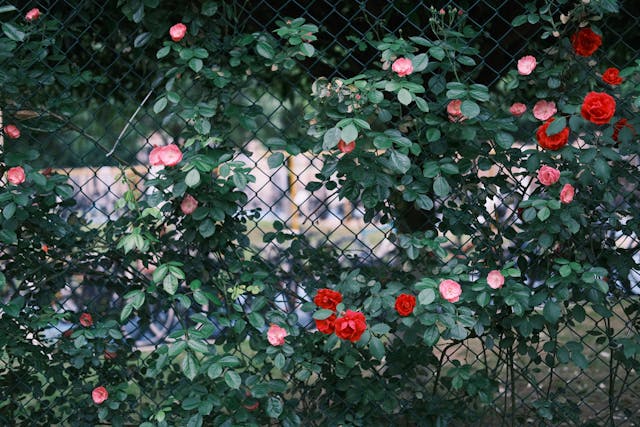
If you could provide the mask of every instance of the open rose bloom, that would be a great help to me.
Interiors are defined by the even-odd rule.
[[[183,39],[186,34],[187,30],[187,27],[182,23],[178,23],[171,27],[169,32],[171,37],[174,42],[177,42]]]
[[[392,71],[396,73],[399,77],[403,77],[412,74],[414,69],[413,65],[411,60],[407,58],[399,58],[393,62],[392,67]]]
[[[109,396],[108,392],[106,388],[102,386],[100,386],[95,388],[92,392],[92,399],[94,403],[99,405],[100,404],[107,400]]]
[[[525,104],[521,103],[514,103],[509,109],[510,112],[513,116],[518,117],[522,116],[526,111],[527,110],[527,106]]]
[[[530,55],[528,55],[519,59],[517,65],[518,73],[521,75],[530,75],[535,69],[537,65],[537,61],[535,57]]]
[[[451,303],[459,301],[462,291],[460,284],[450,279],[446,279],[439,284],[439,291],[442,298]]]
[[[589,92],[584,99],[581,108],[581,115],[587,120],[598,125],[608,124],[615,113],[616,105],[615,99],[609,94],[602,92]]]
[[[9,169],[7,172],[7,179],[11,184],[16,185],[22,184],[25,181],[26,177],[24,169],[22,167],[18,166],[19,167],[14,167]]]
[[[560,172],[558,169],[545,165],[543,165],[538,171],[538,179],[540,183],[546,186],[552,185],[558,181],[560,177]]]
[[[345,314],[341,317],[336,319],[334,323],[335,333],[339,338],[353,342],[358,341],[366,329],[367,328],[366,319],[363,313],[350,310],[347,310]]]
[[[270,344],[274,346],[282,346],[285,342],[285,338],[288,334],[286,330],[278,325],[272,324],[269,328],[267,332],[267,338]]]
[[[534,117],[539,120],[544,121],[550,119],[555,113],[556,115],[557,110],[555,102],[543,100],[540,100],[534,105],[533,112]]]
[[[573,186],[570,184],[565,184],[562,189],[560,193],[560,199],[561,203],[567,204],[572,202],[575,194],[575,190]]]
[[[493,270],[488,273],[487,280],[487,282],[490,288],[494,289],[498,289],[502,287],[504,285],[505,279],[501,272],[497,270]]]
[[[153,166],[175,166],[181,161],[183,157],[182,153],[177,145],[173,144],[168,144],[170,145],[155,147],[153,148],[149,155],[149,163]]]

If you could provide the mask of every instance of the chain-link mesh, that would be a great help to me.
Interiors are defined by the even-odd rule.
[[[429,37],[429,7],[454,6],[464,11],[470,22],[480,30],[472,42],[480,51],[481,61],[469,78],[492,87],[527,51],[527,41],[541,36],[537,25],[511,26],[514,17],[523,13],[524,2],[493,0],[451,2],[367,1],[240,1],[234,6],[238,31],[274,31],[276,20],[299,16],[321,28],[315,46],[322,54],[298,64],[304,72],[296,82],[261,81],[250,93],[238,93],[240,102],[261,107],[251,131],[239,128],[229,135],[242,150],[237,158],[251,168],[256,180],[248,185],[246,210],[259,210],[259,216],[249,227],[249,236],[261,257],[278,261],[281,247],[274,242],[263,243],[265,235],[274,231],[274,221],[314,242],[338,253],[342,260],[381,270],[395,263],[398,249],[391,227],[376,220],[366,221],[363,207],[340,199],[328,189],[312,192],[305,189],[321,169],[321,161],[310,153],[301,153],[274,170],[266,164],[271,151],[263,143],[273,137],[292,138],[291,127],[308,106],[312,82],[319,77],[346,77],[358,74],[378,60],[369,42],[389,35]],[[40,7],[58,20],[66,38],[59,63],[70,59],[80,80],[86,72],[100,77],[97,85],[77,91],[72,100],[59,100],[59,109],[69,102],[86,106],[70,116],[60,116],[51,111],[15,111],[12,106],[2,106],[5,115],[38,117],[38,128],[25,119],[26,144],[45,149],[39,161],[42,167],[51,167],[68,176],[78,204],[72,208],[97,225],[119,216],[114,204],[133,183],[139,196],[144,194],[148,175],[147,156],[152,146],[177,140],[186,123],[176,120],[163,124],[143,100],[157,88],[155,69],[144,62],[131,46],[139,33],[112,2],[51,0],[38,2]],[[638,313],[625,310],[628,306],[623,300],[611,302],[612,317],[602,318],[601,313],[587,312],[583,323],[562,325],[554,338],[541,334],[537,343],[538,352],[521,352],[516,342],[510,347],[497,347],[482,339],[470,339],[460,343],[440,343],[432,356],[444,367],[455,367],[459,363],[484,366],[488,378],[498,381],[498,393],[491,397],[490,409],[478,410],[475,425],[540,425],[553,418],[567,425],[636,425],[640,415],[640,382],[635,370],[613,359],[614,343],[619,339],[637,335]],[[58,295],[58,306],[66,311],[100,313],[120,306],[123,293],[105,295],[100,288],[100,273],[89,266],[75,266],[77,273]],[[145,328],[131,321],[122,332],[134,342],[139,352],[133,377],[143,391],[150,379],[139,373],[152,368],[158,357],[153,351],[177,328],[175,313],[160,308]],[[611,64],[623,69],[638,57],[640,15],[634,1],[626,1],[619,12],[600,24],[612,51],[618,53]],[[32,390],[32,400],[11,401],[1,409],[40,407],[40,398],[56,386],[56,372],[37,380],[13,377],[14,390]],[[583,353],[587,359],[583,365],[569,364],[550,368],[541,362],[552,340]],[[518,219],[505,193],[495,193],[488,216]],[[425,371],[413,379],[416,395],[435,393],[432,382],[437,372]],[[306,327],[312,319],[297,309],[306,296],[303,289],[290,288],[298,294],[281,307],[298,313]],[[303,283],[303,267],[281,257],[293,283]],[[306,380],[299,380],[300,401],[312,409],[317,390],[304,387]],[[47,329],[52,337],[63,335],[72,326],[61,321]],[[161,408],[163,395],[144,395],[147,406]],[[59,417],[60,424],[73,423],[52,404],[46,410]],[[462,254],[471,241],[452,240],[449,244]],[[74,81],[60,81],[60,94],[73,93]],[[394,396],[406,406],[421,401],[420,397]],[[12,376],[12,367],[0,361],[1,375]],[[639,242],[632,237],[623,244],[635,251]],[[31,361],[34,366],[47,365],[44,359]],[[118,150],[107,155],[117,141]],[[342,391],[333,398],[340,404]],[[0,68],[11,58],[2,58]],[[410,366],[395,366],[400,372]],[[129,185],[120,178],[125,173]],[[248,352],[245,363],[252,363]]]

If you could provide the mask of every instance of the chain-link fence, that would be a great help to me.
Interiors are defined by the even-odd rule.
[[[493,88],[523,54],[534,54],[543,61],[546,52],[531,52],[530,41],[539,39],[542,31],[538,25],[512,26],[513,19],[525,12],[525,2],[493,0],[449,2],[286,0],[233,2],[218,8],[229,15],[228,27],[242,33],[274,32],[277,21],[300,17],[320,28],[314,47],[323,54],[298,62],[296,81],[260,80],[248,91],[237,93],[236,103],[256,107],[255,114],[226,136],[239,148],[237,159],[251,168],[255,181],[247,184],[245,210],[260,212],[248,225],[249,237],[258,254],[275,266],[280,260],[282,245],[264,237],[282,228],[305,236],[313,247],[326,247],[338,254],[338,260],[372,271],[399,268],[394,225],[366,217],[364,208],[325,188],[311,192],[308,187],[322,169],[322,160],[308,151],[290,157],[278,167],[268,164],[275,141],[304,137],[305,129],[292,129],[310,107],[311,87],[316,78],[353,77],[379,60],[370,42],[388,35],[429,37],[430,8],[457,7],[479,31],[471,43],[480,50],[480,62],[467,77]],[[146,49],[141,30],[124,16],[118,2],[47,0],[18,6],[22,16],[32,7],[39,6],[65,36],[62,44],[56,46],[60,67],[74,67],[75,79],[46,83],[49,98],[56,92],[73,98],[50,101],[48,109],[34,111],[21,107],[30,103],[16,92],[13,105],[1,105],[3,118],[21,122],[22,144],[42,151],[35,163],[68,176],[78,203],[67,211],[78,212],[96,228],[122,214],[115,205],[133,187],[137,197],[145,196],[147,180],[157,172],[146,165],[151,147],[181,140],[180,136],[188,121],[177,118],[162,121],[153,109],[159,85],[156,66],[140,50]],[[488,398],[490,405],[472,409],[478,417],[472,425],[535,425],[559,423],[570,425],[639,425],[640,382],[635,367],[614,359],[615,341],[637,336],[639,314],[631,303],[612,298],[607,313],[586,311],[583,322],[563,324],[552,338],[541,332],[535,343],[540,354],[519,348],[518,343],[497,347],[480,338],[440,343],[430,357],[446,369],[482,364],[487,378],[497,382],[497,392]],[[56,303],[61,311],[98,313],[118,307],[126,289],[106,295],[100,287],[100,273],[88,266],[76,266],[77,272],[59,293]],[[622,69],[634,63],[640,50],[639,14],[634,0],[622,1],[620,11],[599,23],[610,48],[612,65]],[[134,340],[138,358],[132,369],[149,370],[156,362],[155,350],[180,326],[174,312],[160,308],[147,323],[131,321],[122,328],[125,336]],[[55,374],[34,382],[14,377],[1,412],[11,414],[13,408],[33,405],[56,384]],[[395,396],[408,404],[422,401],[419,395],[438,394],[438,372],[431,370],[414,379],[417,399]],[[549,366],[539,359],[548,342],[560,342],[573,363]],[[302,288],[294,289],[300,300],[280,304],[282,309],[297,313],[304,328],[314,326],[310,314],[298,309],[307,296]],[[512,216],[512,207],[499,192],[487,206],[491,217]],[[73,326],[63,321],[47,326],[48,339],[59,337]],[[280,264],[281,269],[290,271],[291,282],[303,283],[304,266]],[[316,391],[305,387],[303,379],[299,398],[312,406]],[[449,245],[461,254],[474,242],[450,238]],[[32,400],[13,401],[12,395],[29,388],[33,391]],[[621,246],[636,253],[638,240],[626,237]],[[142,398],[156,408],[162,407],[161,396],[147,395]],[[407,222],[420,229],[423,218],[408,212]],[[637,274],[631,270],[629,298],[635,298]],[[14,59],[7,55],[0,57],[0,79],[4,71]],[[1,375],[11,376],[12,367],[0,362]],[[229,325],[216,324],[213,339]],[[67,413],[61,424],[74,424]],[[149,414],[141,414],[133,420],[142,422]],[[572,358],[572,351],[584,355],[584,359]],[[188,91],[178,94],[183,101],[189,98]],[[148,274],[142,265],[135,275]],[[10,154],[13,147],[5,140],[6,151]],[[17,424],[38,422],[21,418]],[[240,349],[250,361],[251,351]],[[400,421],[388,418],[389,426]]]

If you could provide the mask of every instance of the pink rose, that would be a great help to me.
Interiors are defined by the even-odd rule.
[[[558,169],[545,165],[543,165],[538,171],[538,179],[540,183],[546,186],[550,186],[558,181],[560,177],[560,172]]]
[[[517,65],[519,75],[529,75],[533,72],[537,65],[536,57],[529,55],[520,58]]]
[[[19,166],[18,167],[14,167],[9,169],[7,173],[7,178],[10,183],[15,185],[19,185],[25,181],[25,173],[23,168]]]
[[[458,99],[450,101],[448,105],[447,104],[447,109],[448,117],[451,122],[460,122],[465,120],[466,118],[461,111],[461,107],[462,101]]]
[[[446,279],[439,284],[439,290],[441,297],[449,302],[454,303],[458,301],[462,291],[460,284],[450,279]]]
[[[561,202],[566,204],[571,203],[573,199],[575,194],[575,190],[573,186],[570,184],[565,184],[562,189],[560,193],[560,200]]]
[[[11,124],[4,127],[4,132],[6,136],[12,139],[16,139],[19,138],[21,134],[19,129],[14,125]]]
[[[285,342],[285,338],[288,334],[285,329],[272,323],[267,332],[267,337],[270,344],[274,346],[282,346]]]
[[[526,112],[527,108],[525,104],[521,103],[514,103],[510,108],[509,110],[512,115],[518,117],[522,115]]]
[[[536,119],[543,121],[545,121],[552,117],[557,111],[556,105],[554,101],[539,100],[535,105],[533,109],[533,114]]]
[[[192,214],[196,209],[198,206],[198,201],[192,196],[188,194],[183,198],[183,199],[180,206],[183,213],[183,214],[188,215]]]
[[[412,74],[413,70],[413,65],[411,60],[407,58],[398,58],[392,65],[392,71],[398,74],[399,77],[401,77]]]
[[[502,287],[504,285],[505,279],[501,272],[497,270],[493,270],[488,273],[487,280],[488,285],[493,289],[498,289]]]
[[[108,392],[105,387],[101,386],[95,388],[92,392],[92,398],[95,404],[100,404],[107,400],[109,395]]]
[[[186,34],[187,28],[184,24],[180,23],[178,23],[171,27],[169,32],[171,37],[174,42],[177,42],[183,39]]]
[[[174,144],[170,144],[165,146],[154,147],[149,155],[149,161],[152,166],[174,166],[178,164],[182,159],[182,153],[178,147]]]
[[[29,10],[25,16],[25,20],[29,22],[37,20],[40,16],[41,13],[39,9],[38,8],[34,8],[30,10]]]

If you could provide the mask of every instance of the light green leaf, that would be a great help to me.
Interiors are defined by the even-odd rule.
[[[230,388],[235,389],[239,389],[242,383],[241,377],[240,376],[237,372],[230,370],[225,373],[224,378],[225,382]]]
[[[418,296],[418,300],[421,305],[428,305],[434,302],[436,298],[435,292],[432,288],[428,288],[421,291]]]
[[[399,102],[404,105],[408,105],[410,104],[412,100],[412,95],[407,89],[403,88],[398,92],[397,97]]]
[[[341,132],[341,136],[340,139],[341,139],[347,143],[349,143],[355,140],[358,136],[358,132],[357,127],[352,124],[350,124],[344,128]]]
[[[182,371],[186,377],[190,380],[192,380],[196,377],[199,366],[197,359],[190,353],[187,353],[183,359],[181,365]]]

